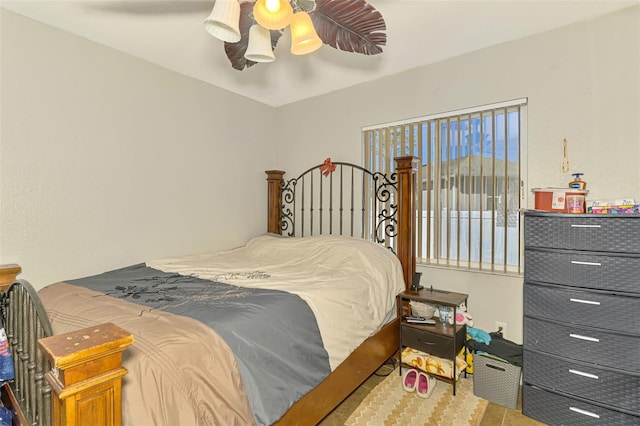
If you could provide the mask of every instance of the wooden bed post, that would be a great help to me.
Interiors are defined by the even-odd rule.
[[[413,276],[416,269],[416,235],[415,231],[416,199],[415,195],[416,191],[416,183],[415,178],[418,165],[418,158],[413,156],[396,157],[396,170],[398,174],[398,240],[397,255],[403,267],[405,285],[408,289],[411,285]]]
[[[53,367],[45,376],[53,391],[53,426],[80,426],[84,425],[117,426],[122,425],[122,377],[127,374],[127,370],[121,366],[122,352],[133,343],[134,338],[130,333],[111,323],[107,323],[41,339],[37,341]]]
[[[17,276],[21,271],[21,267],[16,264],[6,264],[4,265],[0,265],[0,291],[6,291],[11,283],[15,281]]]
[[[280,206],[281,202],[280,197],[280,186],[283,180],[284,171],[278,170],[268,170],[264,172],[267,174],[268,188],[268,207],[267,228],[267,232],[281,234],[282,232],[280,225]]]

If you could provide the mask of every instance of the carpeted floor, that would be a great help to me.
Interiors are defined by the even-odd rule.
[[[394,425],[453,425],[458,426],[479,424],[488,405],[488,401],[477,397],[473,394],[473,383],[469,380],[460,380],[457,385],[455,398],[452,393],[452,386],[447,383],[438,381],[433,393],[428,399],[419,398],[416,393],[410,393],[403,390],[401,377],[396,369],[371,391],[344,423],[349,426]]]

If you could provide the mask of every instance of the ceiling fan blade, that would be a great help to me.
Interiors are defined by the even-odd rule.
[[[308,13],[310,13],[315,10],[316,4],[316,0],[291,0],[291,3],[295,11],[297,7],[298,8]]]
[[[380,12],[364,0],[316,0],[316,9],[310,14],[317,33],[324,43],[339,50],[358,53],[366,55],[373,55],[382,53],[382,46],[386,45],[386,24]]]

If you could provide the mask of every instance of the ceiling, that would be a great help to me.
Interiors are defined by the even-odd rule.
[[[234,70],[224,52],[223,42],[212,37],[204,30],[203,21],[211,11],[213,1],[176,0],[172,1],[89,0],[61,1],[0,0],[1,7],[129,54],[174,71],[272,106],[279,106],[316,96],[487,47],[599,16],[627,7],[640,4],[640,0],[450,0],[442,1],[420,0],[369,0],[370,4],[381,12],[387,24],[387,43],[382,54],[369,56],[335,50],[326,45],[310,55],[294,56],[289,51],[290,38],[287,30],[276,47],[276,62],[256,65],[243,71]]]

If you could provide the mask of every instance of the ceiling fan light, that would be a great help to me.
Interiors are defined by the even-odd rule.
[[[305,12],[298,12],[293,15],[290,23],[291,37],[291,53],[295,55],[302,55],[311,53],[320,48],[323,43],[316,32],[309,14]]]
[[[271,44],[271,36],[269,30],[259,25],[254,25],[250,28],[248,46],[244,56],[247,60],[265,63],[275,61],[275,56]]]
[[[279,6],[272,7],[271,2],[267,8],[267,0],[257,0],[253,9],[253,16],[257,23],[261,25],[261,26],[270,30],[279,30],[285,28],[291,20],[293,12],[292,6],[290,4],[287,0],[279,0]]]
[[[238,0],[216,0],[211,13],[204,23],[205,29],[212,35],[222,41],[234,43],[240,41],[241,37],[239,28],[240,10],[240,5]]]

